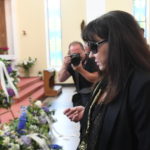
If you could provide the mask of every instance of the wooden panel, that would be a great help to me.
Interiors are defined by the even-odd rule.
[[[5,9],[4,0],[0,0],[0,47],[7,47],[7,39],[6,28],[5,13]]]
[[[44,70],[44,86],[45,96],[55,96],[59,95],[62,91],[62,86],[55,85],[55,71],[52,71]]]

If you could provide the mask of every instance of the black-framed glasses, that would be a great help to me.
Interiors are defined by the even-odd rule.
[[[93,42],[91,41],[87,42],[88,46],[90,49],[90,51],[94,54],[96,54],[98,51],[98,47],[102,44],[106,42],[107,42],[107,40],[103,40],[98,42]]]

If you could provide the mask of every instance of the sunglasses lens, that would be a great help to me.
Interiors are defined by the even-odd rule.
[[[92,41],[88,42],[88,47],[89,45],[90,51],[94,54],[96,54],[98,51],[98,47],[102,44],[108,41],[106,40],[101,40],[103,41],[95,42],[90,42]]]
[[[89,47],[90,49],[94,54],[97,53],[97,44],[93,43],[89,43]]]

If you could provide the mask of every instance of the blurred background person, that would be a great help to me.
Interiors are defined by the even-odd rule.
[[[63,65],[62,65],[61,69],[58,74],[58,78],[60,82],[64,82],[65,81],[70,77],[72,76],[75,84],[76,90],[77,93],[73,95],[72,101],[74,106],[79,105],[85,106],[89,100],[90,98],[91,93],[93,84],[99,79],[99,76],[98,67],[95,62],[94,59],[95,58],[89,58],[85,51],[84,47],[81,42],[76,41],[72,41],[74,42],[70,43],[69,48],[68,55],[64,57]]]

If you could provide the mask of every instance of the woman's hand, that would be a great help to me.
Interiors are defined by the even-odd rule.
[[[69,108],[64,111],[64,114],[72,121],[77,122],[81,120],[83,116],[85,108],[82,106],[79,106],[75,107]]]

